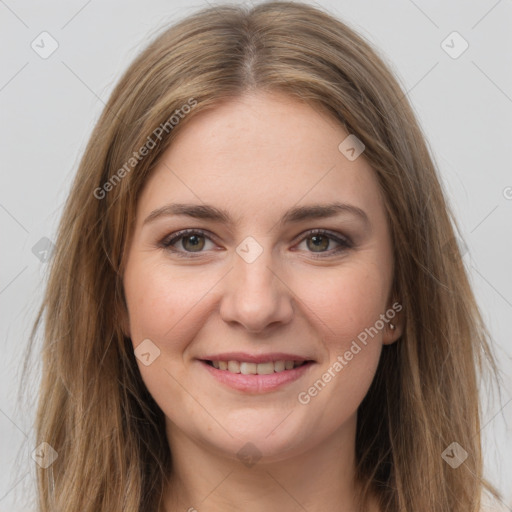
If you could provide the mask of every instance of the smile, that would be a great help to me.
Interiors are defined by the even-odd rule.
[[[229,361],[206,361],[215,368],[237,374],[240,373],[246,375],[267,375],[293,369],[306,363],[305,361],[282,360],[276,361],[272,361],[261,363],[257,363],[231,360]]]
[[[284,360],[270,361],[259,363],[231,360],[227,361],[213,360],[198,360],[204,369],[218,382],[224,386],[248,393],[258,394],[273,391],[301,378],[316,363],[313,361],[300,361]]]

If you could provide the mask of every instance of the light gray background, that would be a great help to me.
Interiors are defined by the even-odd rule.
[[[2,263],[0,267],[1,342],[0,379],[0,511],[21,511],[20,499],[30,487],[33,460],[29,456],[35,446],[31,430],[31,407],[23,408],[16,400],[21,358],[41,295],[46,266],[31,252],[33,247],[43,236],[55,241],[55,232],[62,206],[91,130],[121,73],[159,29],[205,5],[204,1],[153,0],[149,2],[82,0],[41,2],[14,0],[0,0],[0,63],[1,155],[0,218],[2,245]],[[486,405],[482,427],[487,475],[503,491],[508,509],[512,510],[512,456],[511,422],[512,418],[512,346],[509,321],[512,315],[512,273],[510,269],[512,242],[512,174],[511,170],[512,74],[512,4],[510,0],[465,2],[395,0],[381,3],[367,0],[320,1],[315,4],[327,8],[376,44],[398,77],[416,111],[437,162],[450,201],[458,217],[467,250],[464,257],[504,375],[503,395],[490,401],[487,389],[481,388]],[[42,59],[31,47],[31,43],[42,31],[48,31],[60,46],[48,59]],[[470,45],[456,60],[446,53],[440,43],[456,30]],[[455,51],[462,46],[448,41]],[[37,383],[31,385],[35,395]]]

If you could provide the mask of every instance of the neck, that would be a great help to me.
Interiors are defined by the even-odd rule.
[[[358,512],[355,499],[356,484],[355,479],[355,433],[356,419],[355,417],[322,442],[321,446],[315,446],[304,452],[278,457],[260,459],[254,464],[244,463],[235,457],[230,457],[213,447],[199,444],[168,422],[167,428],[173,463],[173,471],[165,496],[165,512],[185,511],[190,512],[232,512],[242,510],[246,512],[297,510],[312,512],[331,510],[343,512]],[[377,512],[374,500],[368,512]]]

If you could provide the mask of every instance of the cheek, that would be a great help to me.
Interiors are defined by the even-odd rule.
[[[134,262],[132,266],[128,266],[125,276],[125,289],[132,339],[135,344],[146,338],[162,343],[170,338],[177,340],[182,339],[187,328],[198,328],[198,322],[191,321],[201,310],[201,300],[215,284],[215,280],[207,275],[198,275],[197,269],[173,270],[166,264],[145,261],[143,265]]]
[[[348,340],[357,337],[360,333],[374,325],[385,311],[389,279],[384,270],[378,266],[358,263],[335,269],[323,270],[309,278],[299,277],[296,281],[294,287],[299,298],[313,314],[309,316],[313,321],[316,317],[316,323],[325,340],[342,350]]]
[[[380,315],[385,314],[388,289],[388,280],[382,269],[375,265],[354,265],[339,268],[319,279],[315,279],[316,286],[302,287],[300,292],[304,302],[313,313],[310,317],[314,321],[321,338],[325,356],[321,364],[308,384],[309,388],[303,390],[306,394],[302,403],[309,401],[315,402],[320,409],[328,404],[338,404],[333,408],[329,408],[329,420],[333,425],[345,419],[357,409],[367,392],[375,374],[382,348],[382,336],[384,325]],[[317,411],[323,419],[328,420],[323,412]]]
[[[150,352],[150,361],[147,366],[141,358],[136,359],[143,380],[147,388],[161,409],[170,417],[179,419],[182,412],[188,410],[188,418],[197,413],[187,400],[188,394],[183,392],[182,384],[186,379],[186,374],[183,364],[183,353],[188,344],[201,328],[202,324],[197,317],[205,314],[202,298],[215,283],[206,276],[199,276],[195,279],[194,269],[187,271],[172,269],[164,263],[142,258],[132,258],[127,265],[124,282],[132,343],[137,355],[137,346],[145,346],[144,352]]]

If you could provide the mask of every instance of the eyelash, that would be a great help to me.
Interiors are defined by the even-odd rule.
[[[207,238],[212,241],[210,236],[205,231],[198,229],[188,229],[179,231],[172,235],[165,238],[160,242],[159,246],[163,248],[171,251],[180,257],[187,258],[195,258],[200,256],[203,251],[198,252],[196,253],[179,251],[172,247],[175,243],[186,236],[199,235]],[[299,243],[312,236],[319,235],[326,236],[332,240],[333,240],[341,245],[336,249],[322,253],[310,253],[313,257],[318,259],[331,257],[343,251],[353,247],[353,243],[348,237],[338,236],[324,229],[314,229],[307,232],[299,241]],[[322,254],[327,254],[327,256],[320,255]]]

